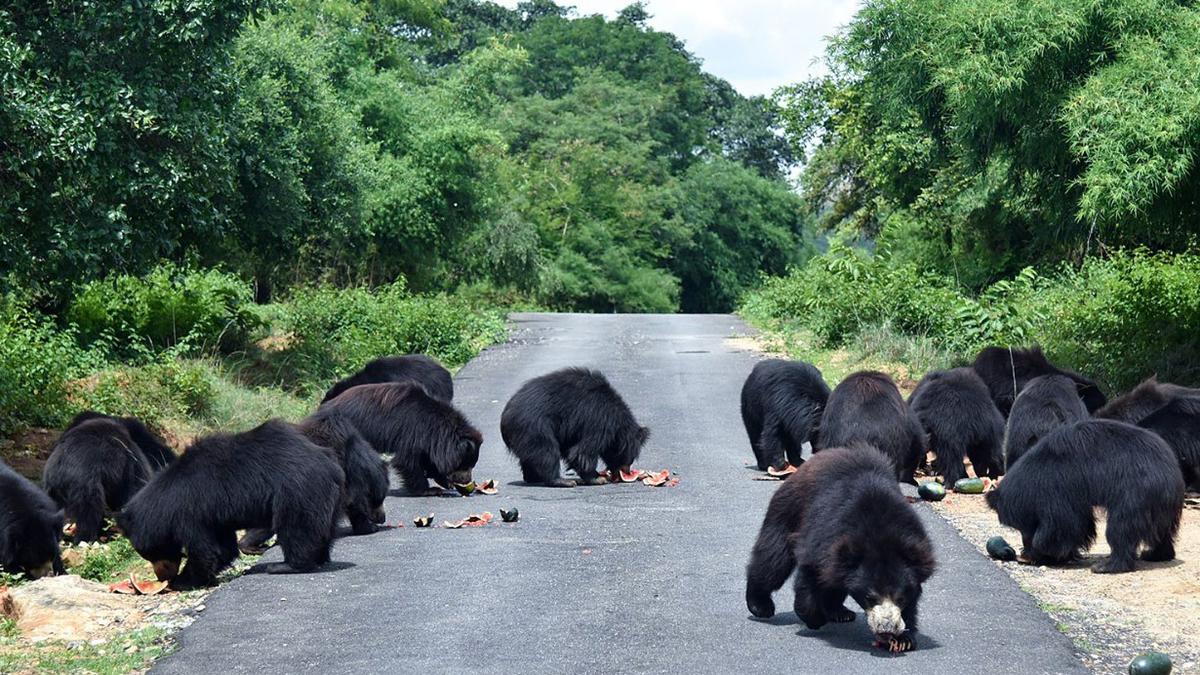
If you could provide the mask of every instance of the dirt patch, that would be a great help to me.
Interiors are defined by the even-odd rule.
[[[998,562],[1058,623],[1061,630],[1073,639],[1084,663],[1099,673],[1126,673],[1129,661],[1144,650],[1155,649],[1171,655],[1177,673],[1200,673],[1200,510],[1190,507],[1184,510],[1175,560],[1164,563],[1139,563],[1136,572],[1114,575],[1093,574],[1088,567],[1108,554],[1108,545],[1103,541],[1104,519],[1097,522],[1098,540],[1079,564],[1059,569]],[[981,551],[990,536],[1001,535],[1019,549],[1020,533],[1001,526],[981,496],[951,494],[942,502],[931,505]]]
[[[724,345],[734,351],[777,355],[785,351],[782,342],[758,336],[745,335],[729,336],[724,339]]]
[[[0,458],[16,472],[40,484],[43,468],[55,442],[61,433],[57,430],[42,428],[30,428],[11,438],[0,439]]]

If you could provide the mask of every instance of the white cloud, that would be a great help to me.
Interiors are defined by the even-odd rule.
[[[686,43],[688,50],[704,61],[705,70],[728,80],[744,95],[769,94],[776,87],[801,81],[824,70],[818,60],[824,52],[825,38],[849,21],[859,6],[858,0],[792,0],[783,2],[767,0],[648,0],[647,8],[652,17],[650,24],[656,29],[673,33]],[[580,14],[600,13],[611,17],[632,0],[560,0],[559,4],[574,5]],[[501,0],[500,4],[514,8],[518,0]]]

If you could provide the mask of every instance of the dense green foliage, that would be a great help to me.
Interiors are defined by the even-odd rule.
[[[1124,391],[1151,374],[1187,383],[1200,381],[1200,366],[1195,359],[1200,331],[1200,256],[1138,252],[1116,254],[1107,259],[1090,258],[1080,267],[1064,266],[1043,276],[1027,268],[1011,280],[998,281],[976,296],[965,295],[942,276],[919,272],[914,265],[895,261],[887,252],[871,256],[843,247],[837,247],[787,276],[774,279],[749,297],[744,311],[753,319],[783,328],[797,328],[810,332],[820,346],[841,347],[872,338],[880,325],[899,335],[929,340],[951,362],[968,363],[981,348],[995,344],[1009,345],[1042,344],[1050,358],[1095,377],[1111,392]]]
[[[1117,246],[1148,245],[1158,249],[1185,250],[1194,242],[1198,215],[1196,154],[1200,138],[1200,7],[1171,0],[1058,1],[970,0],[869,0],[851,24],[833,40],[827,56],[832,75],[782,91],[789,130],[797,140],[813,142],[803,179],[804,194],[826,224],[888,239],[896,255],[950,275],[974,290],[1032,263],[1051,262]]]
[[[515,11],[476,0],[158,0],[142,3],[92,3],[80,10],[20,0],[0,12],[0,285],[32,291],[38,305],[58,310],[78,283],[123,274],[138,277],[160,260],[224,268],[251,282],[260,302],[304,284],[379,285],[401,278],[416,292],[452,292],[463,285],[504,288],[549,307],[601,311],[728,310],[762,270],[778,273],[804,258],[802,204],[782,179],[794,159],[771,100],[743,98],[725,82],[706,74],[674,36],[647,28],[645,10],[635,3],[614,19],[576,16],[548,0],[521,3]],[[121,340],[142,329],[88,316],[83,331],[106,330]],[[183,336],[147,328],[143,339],[162,346]],[[759,252],[731,251],[762,244]]]

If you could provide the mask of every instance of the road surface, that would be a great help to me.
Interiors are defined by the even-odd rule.
[[[500,495],[465,498],[388,498],[388,523],[404,522],[406,527],[340,540],[333,551],[334,569],[309,575],[244,575],[211,595],[199,619],[179,635],[179,649],[154,669],[161,673],[604,673],[621,672],[780,673],[973,672],[1030,674],[1084,672],[1069,641],[997,565],[983,557],[928,508],[917,506],[934,540],[940,569],[926,585],[917,651],[896,657],[874,650],[860,610],[856,622],[809,631],[793,616],[789,586],[775,595],[780,613],[769,623],[751,620],[744,604],[744,565],[775,483],[752,481],[751,454],[738,414],[739,387],[759,356],[727,339],[751,330],[730,315],[517,315],[509,342],[487,350],[457,374],[454,401],[486,436],[475,477],[498,479]],[[617,485],[566,490],[525,486],[499,435],[499,419],[504,403],[526,379],[572,364],[602,369],[652,434],[638,467],[675,470],[682,480],[676,488]],[[437,521],[519,506],[520,523],[459,530],[412,528],[412,517],[433,511]],[[280,558],[276,549],[263,560]]]

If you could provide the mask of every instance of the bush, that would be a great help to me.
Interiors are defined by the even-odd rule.
[[[319,383],[354,372],[370,359],[389,354],[424,353],[436,358],[449,367],[459,366],[477,354],[481,348],[501,338],[504,332],[504,323],[500,313],[476,310],[462,301],[444,296],[411,296],[402,281],[374,290],[363,288],[337,289],[330,287],[311,287],[297,290],[282,308],[282,323],[291,341],[283,356],[302,383]]]
[[[42,317],[17,306],[9,299],[0,298],[0,434],[6,434],[24,426],[37,425],[52,426],[64,422],[74,411],[69,399],[70,383],[101,365],[102,361],[96,353],[80,348],[72,331],[60,331]]]
[[[1200,255],[1153,254],[1141,250],[1117,253],[1107,259],[1093,259],[1077,270],[1066,268],[1019,303],[1041,317],[1034,337],[1045,346],[1049,356],[1096,378],[1111,391],[1124,391],[1153,373],[1163,380],[1192,385],[1200,383]]]
[[[101,370],[75,385],[72,398],[78,409],[88,409],[111,415],[137,417],[154,426],[162,426],[166,420],[181,420],[204,415],[210,410],[215,396],[215,376],[203,362],[182,359],[168,352],[149,364],[132,367],[120,366]]]
[[[1200,384],[1200,255],[1151,254],[1145,251],[1117,252],[1107,259],[1091,258],[1077,269],[1066,266],[1045,277],[1028,268],[1012,279],[997,282],[975,297],[966,296],[951,280],[920,273],[911,265],[892,264],[886,252],[872,256],[840,245],[787,276],[770,280],[743,303],[743,313],[753,321],[790,325],[811,331],[820,346],[833,347],[870,342],[880,334],[908,336],[932,342],[928,346],[960,362],[968,361],[984,346],[1041,344],[1052,360],[1096,378],[1110,393],[1126,390],[1153,373],[1164,380],[1185,384]]]
[[[88,283],[79,288],[66,316],[78,328],[80,337],[89,344],[99,341],[109,344],[117,354],[124,356],[182,346],[184,352],[197,353],[217,348],[226,351],[242,347],[251,331],[261,323],[254,311],[252,288],[237,277],[217,270],[190,270],[162,264],[143,277],[122,275]]]

